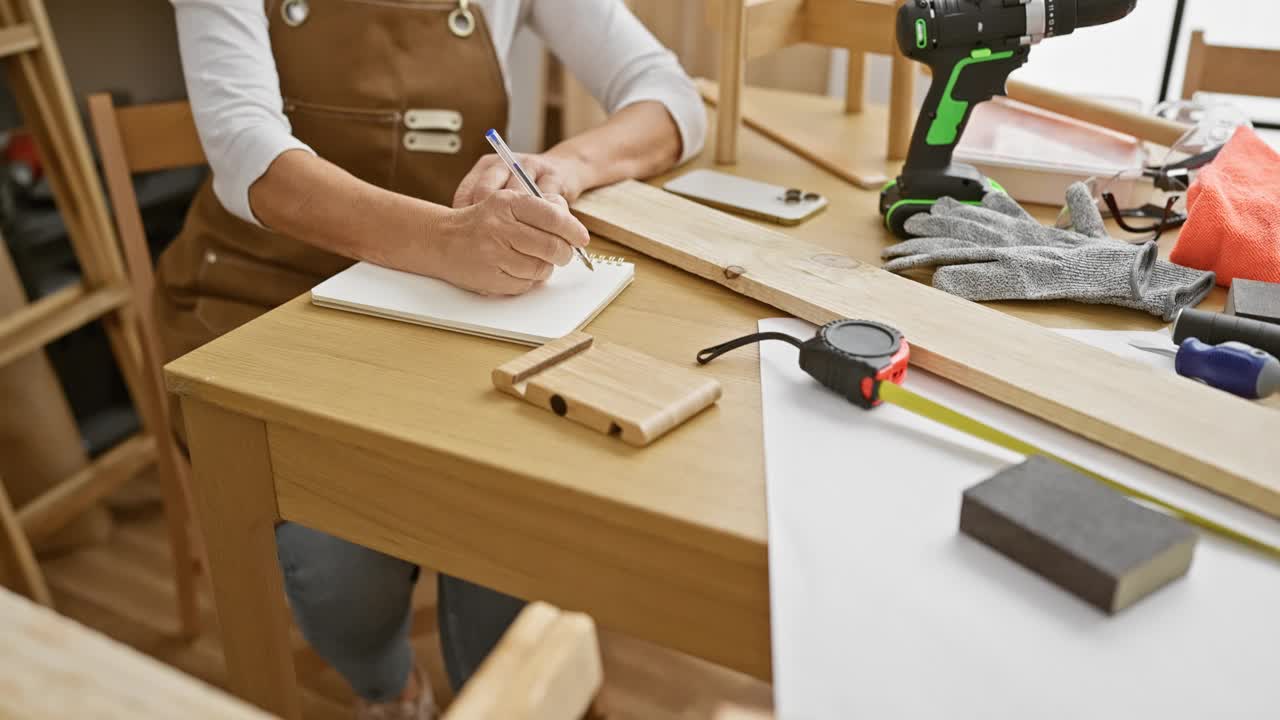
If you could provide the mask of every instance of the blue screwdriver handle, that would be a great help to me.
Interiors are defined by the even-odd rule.
[[[1216,346],[1206,344],[1195,338],[1189,338],[1182,342],[1174,364],[1179,375],[1201,381],[1211,386],[1247,399],[1258,399],[1265,398],[1280,390],[1280,360],[1266,352],[1239,342],[1227,342]]]

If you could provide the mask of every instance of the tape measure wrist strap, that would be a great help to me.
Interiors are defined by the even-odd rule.
[[[801,340],[785,333],[775,332],[762,332],[741,337],[700,351],[697,356],[697,362],[704,365],[721,356],[731,351],[747,345],[768,340],[778,340],[786,342],[798,348],[802,348],[804,344]]]

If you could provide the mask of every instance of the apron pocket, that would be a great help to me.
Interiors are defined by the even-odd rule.
[[[196,281],[199,296],[233,299],[259,308],[259,312],[274,307],[310,290],[320,279],[291,269],[249,258],[221,249],[206,249],[201,259]]]
[[[343,168],[360,179],[383,188],[391,188],[400,141],[401,112],[394,110],[376,110],[330,106],[285,99],[284,110],[291,123],[294,136],[311,147],[319,156]]]

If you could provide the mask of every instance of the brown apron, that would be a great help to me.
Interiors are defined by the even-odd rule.
[[[488,148],[482,134],[489,128],[506,126],[507,99],[497,55],[480,9],[464,0],[265,0],[272,49],[278,69],[281,92],[294,135],[321,156],[366,181],[392,191],[448,205],[459,182]],[[183,230],[158,261],[155,307],[167,362],[300,294],[349,265],[352,261],[240,220],[224,209],[207,182],[195,197]]]

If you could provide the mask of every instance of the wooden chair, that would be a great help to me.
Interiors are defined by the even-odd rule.
[[[1204,92],[1266,97],[1280,97],[1280,50],[1258,49],[1211,45],[1206,42],[1204,31],[1196,30],[1192,34],[1183,86],[1183,99],[1192,99],[1197,92]]]
[[[603,717],[603,711],[594,703],[603,683],[602,663],[594,624],[590,617],[579,613],[563,612],[545,603],[533,603],[526,607],[449,708],[441,720],[578,720],[584,716]]]
[[[898,2],[894,0],[718,0],[708,3],[708,24],[719,26],[721,41],[716,146],[716,159],[719,164],[736,163],[737,133],[741,120],[741,97],[747,61],[799,43],[809,43],[849,49],[845,113],[860,113],[863,107],[865,56],[869,53],[889,55],[893,62],[887,153],[888,160],[905,159],[914,127],[914,63],[902,55],[897,48],[895,27]]]
[[[147,298],[139,294],[128,278],[60,56],[42,0],[0,0],[0,58],[4,58],[10,87],[35,142],[82,273],[83,281],[32,303],[0,319],[0,365],[14,361],[94,320],[101,322],[142,423],[143,431],[116,446],[85,468],[15,512],[25,537],[31,540],[53,532],[148,465],[158,464],[173,548],[180,631],[193,636],[197,629],[195,583],[187,527],[189,513],[181,478],[172,462],[176,449],[167,423],[158,367],[141,330],[139,310],[148,306]]]
[[[7,566],[9,570],[23,586],[24,593],[32,600],[48,607],[53,607],[52,597],[28,539],[22,527],[16,511],[2,482],[0,482],[0,568]]]

